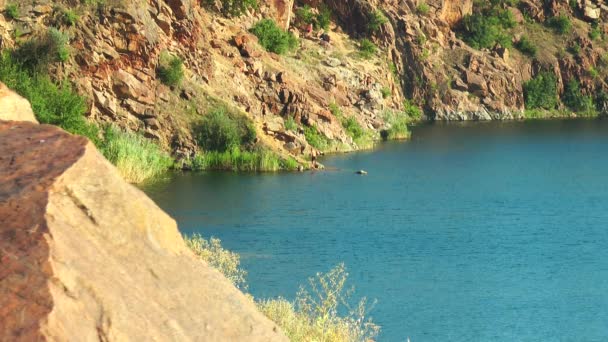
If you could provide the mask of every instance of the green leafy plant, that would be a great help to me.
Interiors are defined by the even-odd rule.
[[[407,116],[409,118],[412,120],[419,120],[422,118],[423,112],[421,108],[416,105],[410,100],[406,99],[403,104],[404,106],[404,112]]]
[[[428,14],[430,10],[430,6],[425,2],[420,2],[422,3],[419,3],[416,9],[419,14],[426,15]]]
[[[410,119],[405,112],[391,111],[385,111],[383,114],[383,118],[387,125],[387,128],[381,131],[381,135],[384,140],[395,140],[406,139],[410,137],[410,132],[408,126]]]
[[[19,9],[17,5],[15,4],[8,4],[5,9],[5,13],[8,18],[13,20],[19,17]]]
[[[361,57],[365,59],[369,59],[373,57],[376,53],[377,52],[377,48],[375,44],[370,40],[366,38],[365,38],[361,40],[360,39],[358,49],[359,47],[359,53]]]
[[[172,87],[178,86],[181,82],[184,76],[183,60],[176,56],[171,56],[167,54],[161,55],[161,60],[157,69],[157,75],[161,82],[166,85]]]
[[[555,75],[550,72],[542,72],[524,84],[524,93],[526,106],[531,109],[540,108],[547,110],[553,109],[558,105],[557,90],[557,83]]]
[[[374,33],[378,31],[382,26],[388,22],[388,20],[384,14],[379,10],[375,10],[377,11],[372,12],[368,21],[367,26],[369,32]]]
[[[125,180],[134,183],[140,183],[146,180],[159,175],[167,171],[173,164],[173,159],[158,146],[150,140],[146,139],[142,136],[135,133],[122,130],[114,126],[109,126],[104,129],[103,141],[100,145],[100,150],[107,159],[115,165]]]
[[[82,135],[99,144],[99,130],[96,125],[88,122],[84,115],[87,110],[86,100],[77,94],[71,87],[67,81],[59,84],[52,81],[44,69],[31,69],[29,65],[25,66],[23,61],[16,58],[15,54],[5,51],[0,56],[0,80],[29,101],[39,122],[58,126],[73,134]]]
[[[293,116],[288,116],[284,121],[285,129],[289,131],[296,131],[298,127],[298,126]]]
[[[308,286],[300,288],[293,303],[281,298],[277,299],[258,301],[258,308],[268,317],[279,325],[287,335],[290,340],[295,342],[314,341],[339,342],[346,341],[369,341],[374,340],[380,331],[380,327],[367,317],[369,310],[367,300],[363,297],[356,306],[351,306],[354,288],[346,288],[348,274],[344,264],[340,264],[326,273],[317,273],[316,277],[309,278]]]
[[[221,240],[213,237],[208,240],[204,238],[199,234],[195,234],[191,236],[184,236],[184,240],[192,252],[201,260],[205,262],[219,271],[238,288],[244,291],[247,290],[246,278],[247,272],[241,268],[240,261],[240,255],[223,248],[221,244]]]
[[[215,0],[202,0],[201,4],[207,7],[215,7],[217,3],[220,5],[220,9],[223,14],[227,16],[231,16],[236,17],[243,15],[246,11],[252,8],[258,8],[258,0],[221,0],[218,2]]]
[[[591,116],[595,116],[595,105],[592,96],[586,96],[582,94],[580,87],[580,83],[576,80],[573,79],[568,82],[565,87],[564,92],[562,99],[564,103],[572,110],[584,115]]]
[[[328,6],[322,5],[319,10],[319,14],[317,16],[316,21],[318,28],[320,28],[324,30],[328,30],[330,25],[332,12],[331,11]]]
[[[310,145],[317,149],[322,151],[326,150],[329,146],[329,140],[324,135],[319,132],[315,126],[308,126],[304,128],[304,134],[307,141]]]
[[[46,33],[41,36],[35,37],[25,42],[13,52],[14,59],[20,63],[22,67],[32,71],[36,70],[42,72],[42,70],[48,68],[49,64],[56,62],[64,62],[68,60],[70,54],[69,49],[69,36],[55,28],[50,28]]]
[[[382,87],[380,91],[381,91],[382,97],[385,99],[390,97],[392,93],[390,89],[391,88],[386,87]]]
[[[535,57],[537,53],[537,49],[535,45],[525,36],[523,36],[515,45],[516,48],[523,53],[531,57]]]
[[[279,54],[283,54],[297,47],[298,41],[293,34],[286,32],[277,26],[274,20],[268,19],[263,19],[255,24],[250,31],[258,37],[260,45],[261,45],[268,51]]]
[[[198,133],[198,143],[205,151],[213,151],[224,152],[237,148],[251,146],[254,142],[256,138],[256,130],[246,117],[229,112],[225,107],[219,107],[214,109],[204,117]]]
[[[560,14],[560,15],[549,18],[546,22],[546,24],[550,27],[557,33],[562,34],[566,34],[572,31],[572,24],[568,16],[563,14]]]
[[[302,7],[298,8],[296,11],[296,15],[297,19],[306,24],[314,24],[315,22],[315,14],[314,14],[310,5],[307,4]]]
[[[64,9],[62,12],[62,19],[65,24],[69,26],[74,26],[77,22],[79,18],[79,17],[73,10],[69,9]]]

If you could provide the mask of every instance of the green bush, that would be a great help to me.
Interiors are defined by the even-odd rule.
[[[166,172],[173,164],[173,159],[158,146],[151,141],[135,133],[124,131],[114,126],[107,126],[104,131],[104,138],[100,146],[100,150],[107,159],[116,166],[123,178],[129,182],[138,183]]]
[[[268,19],[263,19],[255,24],[250,31],[258,37],[260,45],[261,45],[268,51],[279,54],[283,54],[297,47],[298,42],[294,35],[288,32],[286,32],[277,26],[274,20]]]
[[[471,46],[477,49],[494,47],[497,43],[504,47],[507,47],[511,45],[511,38],[505,34],[504,31],[510,24],[510,22],[504,23],[506,22],[497,16],[490,16],[484,13],[473,13],[475,14],[465,16],[463,20],[464,34],[463,39]]]
[[[531,109],[538,108],[549,110],[553,109],[558,105],[556,78],[554,74],[550,72],[541,72],[535,77],[524,84],[524,93],[526,106]]]
[[[310,5],[304,5],[304,6],[297,9],[296,12],[296,17],[302,22],[306,24],[314,24],[315,22],[315,14],[314,14]]]
[[[296,131],[298,127],[298,126],[294,118],[295,117],[289,116],[284,120],[285,129],[289,131]]]
[[[313,13],[312,9],[309,5],[305,5],[296,10],[296,15],[299,20],[304,23],[309,24],[313,24],[316,29],[322,29],[326,30],[329,28],[331,17],[331,10],[326,6],[321,6],[318,14]]]
[[[555,16],[550,18],[546,21],[547,25],[553,29],[556,32],[560,34],[566,34],[570,32],[572,28],[572,24],[568,16],[561,14],[563,15]]]
[[[237,17],[242,15],[249,9],[254,8],[258,8],[258,0],[220,0],[219,3],[221,6],[221,11],[224,15],[229,16]],[[215,0],[202,0],[200,4],[209,7],[215,7],[218,2]]]
[[[385,111],[383,114],[383,118],[386,123],[388,128],[382,131],[381,135],[384,140],[395,140],[406,139],[410,137],[410,132],[408,126],[410,119],[407,113],[403,112],[389,111]]]
[[[523,53],[531,57],[535,57],[537,53],[537,49],[534,45],[527,37],[523,36],[515,45],[516,48]]]
[[[6,4],[5,12],[6,16],[10,19],[15,19],[19,17],[19,9],[17,5],[15,4],[8,4],[7,6]]]
[[[391,88],[386,87],[382,87],[380,91],[381,91],[382,97],[385,99],[390,97],[392,93],[390,89]]]
[[[308,126],[304,128],[304,134],[307,141],[310,145],[317,149],[322,151],[326,150],[329,146],[329,140],[323,135],[319,132],[315,126]]]
[[[319,10],[319,14],[318,14],[316,19],[317,27],[322,29],[324,30],[328,30],[330,25],[332,12],[331,11],[327,6],[322,6]]]
[[[594,116],[595,112],[595,105],[592,96],[586,96],[581,93],[580,85],[577,80],[571,80],[565,85],[564,93],[562,99],[565,105],[575,112],[589,116]]]
[[[32,70],[26,67],[9,52],[4,52],[0,57],[0,80],[29,101],[38,120],[42,123],[56,125],[71,133],[86,136],[95,143],[99,142],[97,126],[88,122],[84,116],[87,110],[86,101],[73,90],[67,82],[58,85],[52,81],[44,71]]]
[[[238,288],[243,291],[247,290],[246,278],[247,272],[240,267],[240,255],[225,249],[221,245],[221,240],[212,237],[208,240],[204,238],[199,234],[195,234],[191,236],[183,236],[186,244],[198,258],[219,271]]]
[[[577,43],[573,43],[568,49],[568,51],[574,55],[574,56],[578,56],[579,55],[581,50],[581,46]]]
[[[225,152],[243,146],[247,147],[252,145],[256,138],[256,133],[255,129],[249,120],[244,116],[230,112],[225,107],[220,107],[213,110],[205,116],[202,122],[198,136],[198,143],[205,151],[212,151]]]
[[[411,101],[407,99],[405,100],[404,101],[404,112],[407,116],[409,118],[412,120],[419,120],[422,118],[423,112],[421,108],[416,105]]]
[[[597,27],[593,27],[590,31],[589,34],[589,38],[592,40],[597,40],[601,38],[602,36],[601,30]]]
[[[297,342],[312,341],[341,342],[358,341],[373,341],[377,336],[380,330],[379,326],[366,316],[369,310],[366,298],[361,299],[355,307],[351,306],[353,289],[346,287],[348,274],[343,263],[326,273],[319,273],[313,278],[309,278],[309,287],[301,287],[293,303],[282,298],[258,301],[258,307],[262,313],[279,325],[291,341]]]
[[[347,117],[343,118],[342,118],[341,122],[343,127],[349,136],[350,136],[355,140],[359,139],[364,136],[365,132],[365,131],[359,123],[354,117],[350,117],[346,118]]]
[[[183,63],[182,59],[176,56],[170,56],[166,55],[161,57],[161,61],[159,64],[157,71],[157,75],[161,82],[166,85],[172,87],[178,86],[181,82],[184,76],[184,72]]]
[[[64,9],[62,15],[62,19],[65,24],[69,26],[74,26],[78,20],[80,18],[79,17],[73,10],[69,9]]]
[[[426,15],[428,14],[430,10],[430,6],[425,2],[421,2],[417,7],[417,11],[419,14]]]
[[[377,52],[377,48],[375,44],[370,40],[366,38],[365,38],[359,41],[359,53],[361,57],[365,59],[369,59],[373,57],[376,53]]]
[[[369,32],[374,33],[378,31],[382,26],[388,22],[388,20],[384,14],[379,10],[375,10],[377,11],[372,12],[368,22],[367,27]]]
[[[333,116],[334,115],[336,117],[340,117],[342,116],[342,112],[340,107],[337,103],[333,102],[329,104],[329,109]]]
[[[27,41],[13,51],[14,59],[20,63],[22,67],[31,71],[44,72],[48,65],[55,62],[65,62],[69,57],[69,36],[55,28],[50,28],[45,34],[39,37],[33,38]]]

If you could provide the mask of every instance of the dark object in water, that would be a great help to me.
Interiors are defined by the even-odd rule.
[[[356,171],[356,174],[361,175],[367,175],[368,173],[368,172],[364,170],[363,170]]]

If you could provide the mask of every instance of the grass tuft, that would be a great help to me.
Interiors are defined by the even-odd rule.
[[[104,132],[104,139],[100,147],[100,149],[106,158],[116,166],[123,178],[129,182],[138,183],[166,172],[173,164],[172,158],[160,149],[160,147],[149,140],[135,133],[124,131],[114,126],[107,126]]]

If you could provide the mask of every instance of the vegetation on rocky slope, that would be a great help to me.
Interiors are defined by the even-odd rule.
[[[115,164],[125,179],[130,182],[138,183],[167,171],[173,164],[172,158],[151,141],[134,133],[121,130],[113,126],[108,126],[102,129],[86,119],[85,114],[87,110],[86,100],[75,92],[67,81],[57,83],[48,76],[48,64],[59,58],[63,40],[56,38],[59,34],[51,32],[46,36],[28,42],[15,51],[4,51],[0,57],[0,80],[29,101],[36,116],[40,123],[56,125],[71,133],[85,136],[95,144],[109,161]]]
[[[291,341],[298,342],[318,341],[335,342],[364,342],[375,339],[381,329],[367,316],[373,305],[369,305],[364,297],[355,306],[352,297],[355,289],[347,286],[348,273],[344,264],[340,264],[326,273],[317,273],[315,277],[309,278],[307,286],[302,286],[292,302],[284,298],[270,299],[255,299],[256,303],[261,312],[280,326],[287,335]],[[199,258],[221,272],[241,290],[246,290],[246,271],[240,267],[240,255],[222,248],[220,239],[212,238],[208,240],[196,234],[184,237],[187,245]]]

